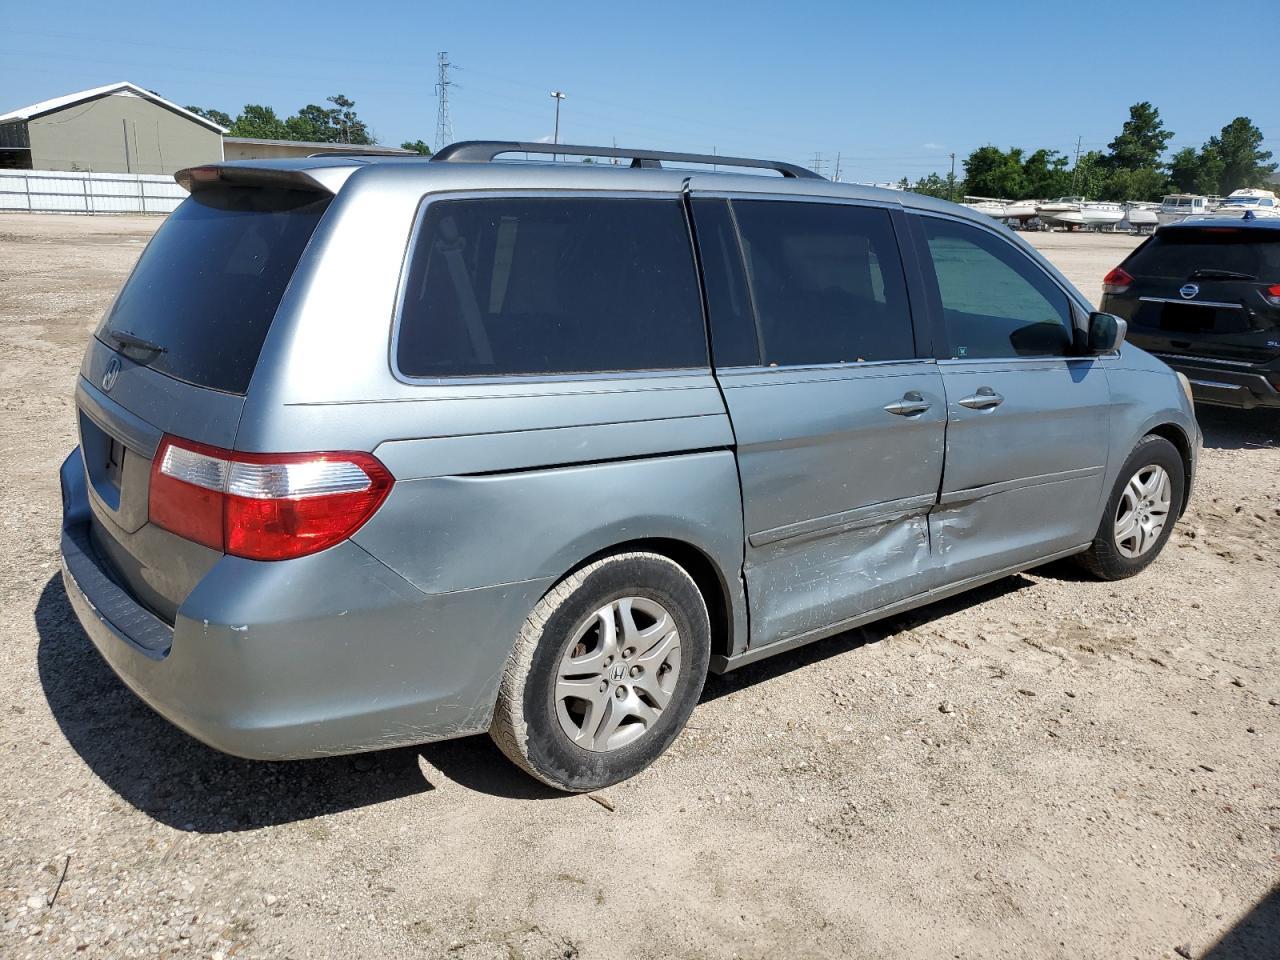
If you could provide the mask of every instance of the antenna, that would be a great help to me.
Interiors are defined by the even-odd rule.
[[[436,131],[436,151],[454,141],[454,135],[449,110],[448,89],[452,84],[448,77],[448,70],[452,66],[446,51],[439,51],[438,56],[438,77],[435,89],[438,100],[438,105]]]

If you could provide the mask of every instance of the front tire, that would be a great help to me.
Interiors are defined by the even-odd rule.
[[[592,791],[636,775],[661,755],[685,725],[701,693],[710,660],[710,623],[703,596],[689,574],[669,558],[649,552],[631,552],[605,557],[568,576],[540,601],[524,624],[505,671],[490,732],[500,749],[517,765],[546,784],[570,792]]]
[[[1122,466],[1105,510],[1096,536],[1089,549],[1078,558],[1082,566],[1101,579],[1118,580],[1136,575],[1153,562],[1169,539],[1182,504],[1185,486],[1185,467],[1180,454],[1169,440],[1149,434],[1140,441]]]

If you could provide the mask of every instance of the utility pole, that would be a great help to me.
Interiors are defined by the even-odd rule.
[[[820,152],[816,151],[811,164],[813,171],[821,176],[822,157]]]
[[[555,124],[553,138],[553,144],[558,144],[558,138],[560,111],[561,102],[566,98],[566,94],[559,90],[554,90],[549,94],[555,101]],[[558,156],[553,154],[553,159],[558,159]]]
[[[435,148],[437,151],[453,142],[454,137],[449,110],[448,89],[452,84],[448,77],[448,70],[452,65],[448,58],[447,52],[442,51],[438,53],[438,77],[435,89],[438,101]]]
[[[955,152],[950,152],[950,160],[951,164],[948,185],[948,199],[954,203],[955,198],[954,194],[956,181],[955,176]]]

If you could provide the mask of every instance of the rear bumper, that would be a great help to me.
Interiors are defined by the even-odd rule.
[[[457,737],[488,730],[501,674],[521,623],[550,583],[534,581],[445,594],[425,594],[352,542],[298,560],[270,563],[223,557],[182,604],[172,626],[154,616],[111,578],[89,544],[84,468],[77,448],[61,467],[64,515],[61,543],[63,577],[68,598],[92,643],[128,687],[167,720],[219,751],[254,759],[287,759],[357,752]]]
[[[1270,372],[1246,365],[1235,366],[1172,354],[1156,353],[1157,357],[1174,369],[1184,374],[1191,383],[1193,395],[1198,402],[1245,408],[1280,408],[1280,392],[1268,376],[1276,376],[1275,371]]]

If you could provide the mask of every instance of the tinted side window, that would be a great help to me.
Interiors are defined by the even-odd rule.
[[[396,356],[399,371],[409,376],[432,377],[570,373],[700,367],[709,363],[700,296],[686,221],[680,201],[591,198],[486,198],[434,201],[427,206],[414,243],[402,297]]]
[[[922,216],[952,357],[998,358],[1028,356],[1067,356],[1073,351],[1072,321],[1068,297],[1037,265],[1009,243],[984,230],[953,221]]]
[[[720,199],[699,199],[692,202],[710,317],[713,363],[719,367],[755,366],[761,362],[756,327],[736,232],[727,201]]]
[[[734,200],[733,207],[739,226],[756,308],[765,363],[779,365],[817,364],[905,359],[914,357],[914,342],[902,264],[888,211],[876,208],[805,202]]]

